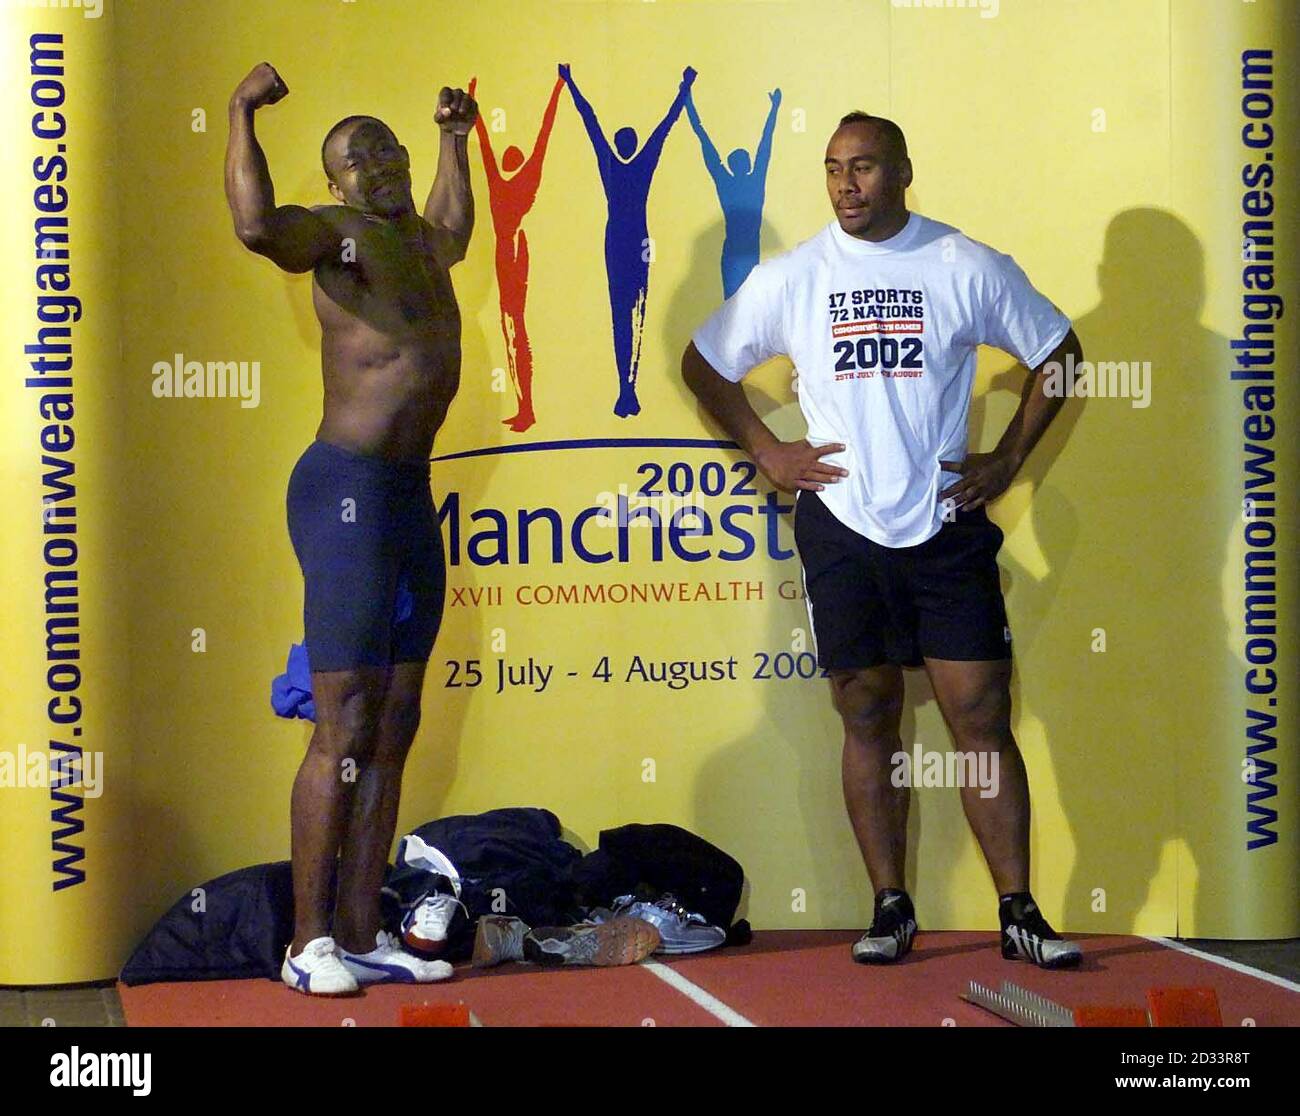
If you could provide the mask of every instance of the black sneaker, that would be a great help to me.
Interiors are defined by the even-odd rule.
[[[876,896],[872,925],[852,948],[853,960],[860,963],[885,963],[897,961],[909,952],[917,929],[912,901],[905,891],[897,889],[883,889]]]
[[[1082,960],[1081,948],[1075,943],[1062,939],[1045,920],[1035,902],[1027,892],[1000,897],[999,914],[1001,926],[1001,949],[1003,958],[1009,960],[1028,960],[1045,969],[1055,969],[1075,966]]]

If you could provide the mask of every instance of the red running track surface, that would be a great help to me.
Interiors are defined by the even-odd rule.
[[[1208,986],[1216,989],[1225,1026],[1240,1026],[1246,1017],[1259,1026],[1300,1026],[1300,992],[1140,938],[1114,936],[1079,938],[1085,961],[1077,971],[1048,972],[1000,958],[996,932],[931,932],[918,935],[913,953],[897,965],[863,966],[852,962],[849,950],[858,933],[834,931],[769,931],[756,933],[752,945],[689,957],[656,960],[656,967],[670,968],[695,987],[680,991],[660,978],[651,967],[544,970],[515,964],[484,971],[459,966],[453,980],[425,986],[373,986],[357,997],[325,1000],[294,993],[275,981],[255,980],[118,986],[127,1024],[137,1026],[341,1026],[347,1018],[359,1026],[395,1026],[402,1003],[466,1003],[483,1026],[721,1026],[728,1010],[759,1026],[939,1026],[947,1020],[958,1026],[1011,1026],[996,1017],[957,998],[972,978],[995,988],[1006,979],[1067,1005],[1145,1005],[1146,988],[1158,986]]]

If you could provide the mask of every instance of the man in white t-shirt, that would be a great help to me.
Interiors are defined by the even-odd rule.
[[[908,953],[917,927],[913,905],[903,886],[909,787],[893,785],[904,691],[902,667],[924,665],[957,748],[976,755],[977,769],[997,771],[997,794],[975,785],[961,788],[963,806],[998,890],[1002,956],[1056,968],[1079,963],[1081,952],[1048,925],[1029,892],[1029,791],[1010,721],[1011,647],[996,558],[1003,536],[983,507],[1004,492],[1063,402],[1045,394],[1040,367],[1083,355],[1068,318],[1038,292],[1011,258],[905,207],[912,169],[902,131],[890,120],[855,112],[843,118],[825,150],[826,182],[836,219],[794,249],[753,269],[740,289],[698,329],[683,358],[683,376],[703,405],[780,489],[797,491],[795,525],[814,643],[844,725],[843,782],[848,812],[875,892],[874,921],[852,952],[858,962],[893,962]],[[968,453],[968,415],[978,347],[983,343],[1003,349],[1032,369],[1019,408],[992,453]],[[793,359],[807,438],[781,442],[752,409],[739,382],[753,367],[780,353]]]

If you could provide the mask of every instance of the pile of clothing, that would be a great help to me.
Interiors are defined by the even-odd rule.
[[[400,839],[396,865],[389,868],[382,893],[385,930],[400,935],[407,948],[424,956],[489,965],[521,960],[543,965],[630,963],[653,953],[684,954],[749,942],[749,924],[734,921],[745,879],[740,863],[704,839],[673,824],[627,825],[601,832],[597,850],[585,855],[562,839],[559,819],[541,808],[506,808],[430,821]],[[263,976],[278,980],[285,949],[293,936],[292,875],[288,861],[242,869],[202,885],[205,902],[197,911],[189,890],[155,925],[125,965],[120,977],[125,984]]]

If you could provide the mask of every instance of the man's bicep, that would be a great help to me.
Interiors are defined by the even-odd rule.
[[[433,223],[425,219],[424,223],[427,241],[431,252],[437,261],[445,268],[449,268],[464,259],[467,249],[467,239],[447,227]]]
[[[251,246],[253,250],[267,257],[284,270],[296,273],[311,271],[325,258],[336,250],[342,252],[341,237],[319,213],[301,206],[279,206],[267,219],[266,224]]]

